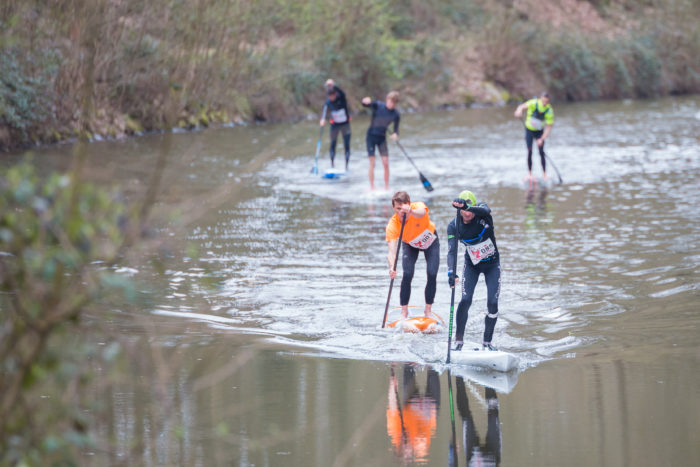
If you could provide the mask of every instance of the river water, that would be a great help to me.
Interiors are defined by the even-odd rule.
[[[110,408],[98,432],[117,442],[113,452],[85,452],[85,462],[109,463],[118,461],[148,465],[336,466],[446,465],[573,466],[700,465],[700,100],[698,96],[643,101],[554,104],[557,121],[546,149],[564,183],[549,169],[550,181],[530,190],[522,183],[526,170],[523,131],[510,108],[468,109],[402,115],[402,145],[436,190],[425,192],[413,165],[390,143],[390,191],[368,192],[364,135],[367,117],[353,119],[351,174],[342,182],[311,176],[318,128],[313,120],[295,124],[255,125],[90,144],[90,177],[117,183],[128,192],[139,192],[164,147],[169,151],[158,208],[182,213],[158,228],[170,247],[160,254],[162,271],[156,271],[151,260],[132,260],[119,271],[132,276],[145,300],[117,311],[105,326],[130,337],[131,364],[120,369],[121,384],[95,395]],[[447,320],[451,298],[446,279],[446,225],[455,213],[449,201],[466,188],[492,208],[503,273],[495,344],[521,357],[518,370],[504,375],[445,364],[435,345],[446,341],[446,333],[418,336],[380,328],[389,287],[384,236],[392,192],[401,189],[426,202],[443,243],[434,311]],[[480,278],[467,327],[467,337],[479,340],[486,308],[486,289]],[[67,167],[71,148],[57,147],[34,152],[34,161],[41,167]],[[425,263],[422,257],[417,262],[411,301],[413,315],[422,312]],[[392,293],[389,321],[398,317],[398,281]],[[326,132],[318,167],[328,169]],[[375,175],[381,187],[382,169],[379,163]]]

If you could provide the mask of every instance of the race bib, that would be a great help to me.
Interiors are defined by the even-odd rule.
[[[544,126],[544,124],[543,120],[538,119],[534,117],[530,117],[530,126],[536,130],[542,130]]]
[[[475,245],[466,245],[468,254],[474,266],[483,260],[488,258],[495,254],[496,249],[493,243],[489,237],[486,240],[482,242]]]
[[[412,240],[407,243],[413,247],[419,249],[424,250],[430,247],[436,238],[437,238],[435,234],[426,229]]]
[[[338,110],[333,110],[331,111],[331,115],[333,122],[338,124],[341,123],[345,123],[347,120],[347,116],[346,112],[344,108],[342,108]]]

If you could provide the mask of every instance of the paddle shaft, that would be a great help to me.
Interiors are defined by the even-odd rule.
[[[454,307],[455,287],[452,288],[451,296],[450,317],[449,321],[448,342],[447,355],[446,364],[450,364],[451,341],[452,329],[453,317]]]
[[[545,155],[546,159],[549,161],[550,165],[554,168],[558,178],[558,179],[560,186],[563,182],[562,178],[556,166],[550,157],[546,154]]]
[[[419,177],[422,183],[426,190],[430,192],[434,189],[428,180],[420,171],[414,162],[409,156],[398,140],[396,143],[401,150],[404,155],[419,173]]]
[[[318,163],[319,155],[322,144],[322,138],[324,126],[320,126],[320,131],[319,138],[316,147],[314,165],[311,171],[314,174],[318,174]],[[324,104],[322,115],[322,119],[325,120],[327,110],[327,106]]]
[[[394,272],[396,270],[399,254],[402,241],[402,238],[407,216],[404,214],[402,221],[400,233],[397,244],[396,255],[394,261],[393,268]],[[394,281],[394,278],[391,278],[388,295],[386,303],[385,310],[382,323],[382,328],[384,328],[386,323],[391,295]]]
[[[459,255],[459,237],[457,240],[457,247],[455,263],[455,284],[452,288],[451,294],[451,298],[450,313],[449,322],[447,354],[446,364],[450,364],[451,341],[453,320],[454,306],[455,293],[456,283],[456,272],[457,262]],[[455,229],[457,230],[459,219],[460,214],[458,209],[455,219]],[[449,243],[449,237],[448,240]]]

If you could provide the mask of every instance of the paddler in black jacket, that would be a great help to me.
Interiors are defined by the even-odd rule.
[[[480,273],[484,274],[487,290],[487,312],[482,343],[483,350],[497,350],[492,344],[492,338],[498,315],[498,299],[500,292],[500,268],[499,253],[497,248],[491,211],[485,202],[477,204],[475,195],[469,191],[462,191],[451,204],[458,209],[458,216],[448,224],[448,254],[447,258],[448,272],[448,283],[452,289],[458,280],[456,273],[458,245],[461,241],[466,247],[461,295],[457,311],[456,322],[455,350],[462,350],[463,338],[475,287]]]
[[[351,135],[350,124],[351,118],[349,109],[344,91],[336,85],[332,79],[328,79],[325,84],[326,88],[327,97],[324,104],[324,111],[320,122],[320,126],[324,126],[326,121],[326,113],[330,116],[329,120],[331,125],[330,132],[330,153],[331,167],[334,167],[335,154],[338,134],[342,132],[345,152],[345,169],[347,172],[350,155],[350,141]]]
[[[388,148],[386,142],[386,133],[389,125],[393,123],[393,132],[390,136],[393,141],[398,141],[399,133],[400,114],[396,108],[399,98],[399,93],[396,91],[390,91],[386,97],[385,102],[373,100],[369,97],[362,98],[362,105],[366,107],[370,107],[372,111],[372,118],[366,136],[366,141],[369,163],[369,175],[370,189],[374,191],[374,169],[376,161],[375,148],[378,148],[384,168],[384,172],[385,190],[389,188]]]

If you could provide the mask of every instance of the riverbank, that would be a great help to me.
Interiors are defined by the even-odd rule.
[[[390,88],[401,91],[403,110],[422,110],[436,107],[514,104],[547,88],[556,102],[620,98],[638,98],[700,92],[700,69],[693,57],[700,55],[700,36],[694,21],[700,14],[697,2],[670,0],[653,2],[556,0],[543,9],[531,0],[477,2],[448,0],[435,4],[406,0],[397,3],[361,1],[353,9],[339,10],[337,3],[326,0],[311,5],[294,1],[224,2],[210,0],[191,5],[162,0],[147,3],[98,1],[72,4],[67,10],[39,2],[16,1],[10,1],[1,11],[0,56],[0,151],[81,138],[115,139],[146,132],[216,126],[245,122],[294,120],[318,114],[324,97],[323,82],[330,76],[347,92],[352,110],[361,110],[360,99],[366,95],[381,99]]]

